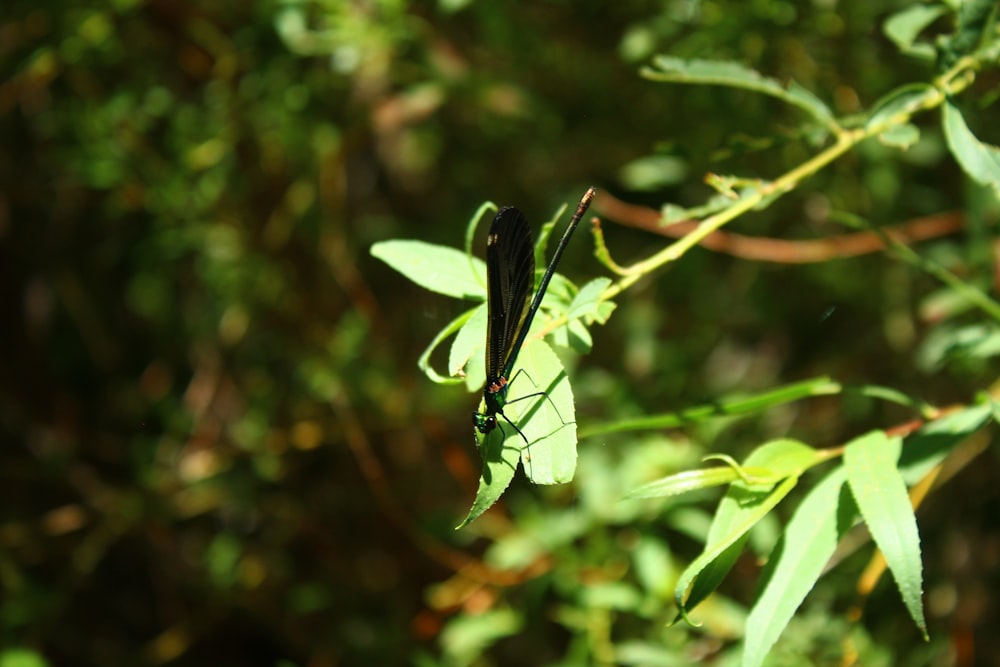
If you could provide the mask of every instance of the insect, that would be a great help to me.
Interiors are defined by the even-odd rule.
[[[530,230],[522,212],[514,207],[501,208],[492,221],[487,240],[487,278],[488,318],[485,362],[486,366],[486,383],[484,389],[485,411],[473,413],[473,424],[482,435],[488,434],[498,426],[497,415],[503,417],[518,433],[527,445],[527,439],[521,431],[503,412],[513,369],[522,346],[560,259],[576,227],[588,208],[597,191],[591,186],[583,196],[560,241],[529,305],[526,298],[533,286],[535,269],[534,252]],[[537,395],[532,394],[515,400]]]

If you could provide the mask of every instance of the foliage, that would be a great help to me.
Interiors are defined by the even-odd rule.
[[[996,639],[967,621],[997,613],[989,565],[977,556],[957,566],[952,553],[981,554],[998,517],[995,466],[980,465],[995,435],[999,317],[993,281],[1000,140],[991,119],[999,43],[995,2],[910,3],[669,2],[652,5],[304,0],[256,3],[28,3],[18,0],[0,17],[0,52],[8,64],[0,86],[0,248],[4,349],[0,530],[0,665],[672,664],[955,664],[947,634],[971,637],[982,657],[1000,652]],[[568,394],[554,399],[580,436],[550,460],[576,466],[572,483],[538,487],[514,479],[496,506],[455,532],[482,465],[468,418],[482,389],[481,222],[496,202],[515,203],[537,222],[594,183],[600,190],[593,265],[575,238],[519,363],[540,387],[560,372]],[[436,292],[476,303],[458,308],[401,280],[400,272]],[[533,441],[528,464],[551,453]],[[887,569],[895,586],[875,587]]]

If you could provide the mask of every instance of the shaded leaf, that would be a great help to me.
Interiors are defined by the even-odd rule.
[[[953,447],[979,429],[989,419],[991,407],[988,403],[967,408],[953,413],[927,424],[915,433],[907,437],[898,465],[900,473],[905,483],[912,485],[922,479],[932,468],[940,463]]]
[[[480,516],[500,498],[514,477],[520,457],[520,447],[507,447],[504,435],[499,428],[495,429],[485,437],[481,438],[470,424],[470,435],[479,441],[479,450],[483,460],[483,468],[474,502],[467,515],[455,530],[463,528]],[[483,409],[484,405],[482,402],[479,409]]]
[[[753,70],[733,61],[687,60],[663,55],[653,58],[653,67],[644,69],[641,74],[653,80],[683,83],[711,84],[746,89],[772,96],[803,110],[825,125],[832,124],[833,115],[828,106],[811,92],[793,81],[786,86],[776,80],[765,77]]]
[[[957,27],[954,34],[940,40],[941,61],[944,66],[949,66],[962,57],[972,53],[976,50],[994,34],[997,20],[998,6],[995,0],[964,0],[957,4]]]

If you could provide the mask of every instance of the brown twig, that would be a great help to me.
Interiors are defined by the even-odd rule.
[[[714,231],[699,243],[703,248],[745,259],[792,264],[816,263],[878,252],[886,247],[886,243],[873,232],[861,232],[839,235],[817,240],[787,240],[751,237],[726,231]],[[660,212],[652,208],[626,203],[603,191],[598,196],[595,206],[603,216],[622,224],[673,238],[681,238],[694,229],[699,221],[690,220],[664,225]],[[945,236],[964,227],[964,217],[960,212],[954,211],[917,218],[905,223],[884,228],[884,233],[891,239],[904,244]]]

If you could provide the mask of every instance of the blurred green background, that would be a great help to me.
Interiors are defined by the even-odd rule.
[[[709,450],[739,455],[761,440],[789,433],[821,446],[908,418],[906,411],[871,401],[818,401],[742,421],[704,424],[685,433],[584,440],[577,483],[543,490],[517,481],[507,500],[466,531],[453,532],[474,494],[479,464],[469,418],[479,399],[458,387],[433,385],[415,363],[436,332],[468,306],[423,291],[368,255],[376,240],[410,238],[460,247],[468,220],[484,201],[518,205],[536,226],[592,184],[631,203],[696,205],[712,194],[702,179],[707,171],[770,178],[807,158],[813,148],[798,133],[799,114],[769,98],[718,88],[669,86],[642,79],[637,70],[655,54],[742,61],[773,78],[798,81],[847,116],[899,85],[931,78],[927,64],[903,57],[881,33],[881,21],[908,2],[505,2],[373,0],[58,3],[7,0],[0,12],[0,349],[0,499],[0,665],[22,665],[377,665],[668,664],[641,651],[655,645],[685,660],[723,661],[758,575],[752,558],[737,567],[724,602],[707,606],[707,630],[667,629],[670,584],[698,546],[715,494],[701,494],[664,522],[662,507],[618,502],[627,481],[694,466]],[[580,424],[669,410],[820,374],[894,387],[937,403],[964,402],[998,375],[996,361],[941,364],[920,347],[932,324],[936,281],[880,254],[808,266],[752,262],[698,249],[618,299],[619,310],[571,370]],[[949,644],[997,620],[996,454],[987,466],[973,466],[935,498],[922,524],[930,590],[949,601],[931,609],[933,643],[922,645],[891,585],[880,586],[859,629],[839,617],[865,556],[836,573],[795,632],[787,664],[843,664],[841,638],[852,632],[867,664],[948,664]],[[944,211],[989,209],[991,198],[968,182],[947,155],[933,117],[920,143],[905,154],[871,141],[762,213],[739,220],[733,229],[752,235],[802,239],[844,232],[815,211],[843,210],[883,224]],[[963,276],[988,288],[992,258],[986,231],[974,228],[920,248]],[[662,237],[604,222],[613,255],[624,264],[666,244]],[[579,282],[603,274],[581,232],[559,270]],[[984,141],[1000,142],[988,108],[971,109]]]

